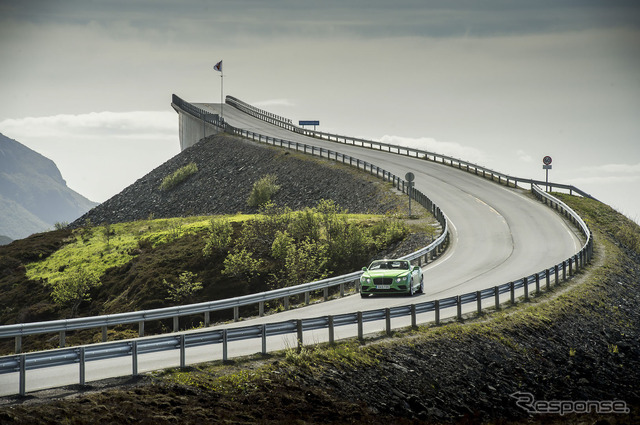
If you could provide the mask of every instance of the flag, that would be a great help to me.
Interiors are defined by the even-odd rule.
[[[215,65],[214,66],[214,70],[222,72],[222,60]]]

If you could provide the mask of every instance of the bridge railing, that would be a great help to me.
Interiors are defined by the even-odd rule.
[[[264,121],[287,129],[291,131],[299,132],[299,127],[295,126],[290,119],[286,118],[258,108],[242,101],[232,96],[227,95],[224,103],[226,103],[249,115]]]

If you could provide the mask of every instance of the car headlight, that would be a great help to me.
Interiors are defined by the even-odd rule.
[[[406,275],[406,276],[397,277],[396,280],[397,283],[403,282],[410,279],[410,275]]]
[[[367,277],[361,277],[361,281],[367,283],[371,283],[371,278]]]

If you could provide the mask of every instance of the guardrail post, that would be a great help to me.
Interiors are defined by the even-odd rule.
[[[562,278],[563,282],[566,282],[567,278],[566,271],[567,273],[566,261],[565,259],[562,263],[563,274]]]
[[[80,346],[78,355],[79,357],[79,384],[84,387],[86,380],[85,381],[86,374],[85,351],[85,346]]]
[[[528,284],[529,286],[528,277],[524,277],[523,279],[524,287],[524,296],[525,302],[529,300],[529,289]]]
[[[209,327],[211,323],[210,322],[210,313],[211,312],[208,311],[204,312],[204,327]]]
[[[178,332],[179,330],[179,318],[178,316],[174,316],[173,319],[173,332]]]
[[[132,362],[132,375],[137,377],[138,373],[138,352],[137,341],[133,340],[131,344]]]
[[[310,294],[307,290],[307,292],[305,292],[305,305],[309,305],[310,303]]]
[[[509,284],[510,288],[510,293],[511,303],[514,304],[515,304],[515,282],[511,281]]]
[[[289,297],[287,296],[285,297],[284,298],[284,307],[285,311],[288,311],[289,309]]]
[[[107,342],[108,339],[108,335],[107,326],[102,326],[102,342]]]
[[[328,317],[328,324],[329,342],[332,346],[333,345],[335,341],[334,324],[334,318],[331,314]]]
[[[20,354],[22,351],[22,337],[23,336],[19,335],[15,337],[15,350],[14,350],[16,354]]]
[[[439,325],[440,323],[440,313],[439,300],[435,300],[434,302],[435,320],[436,325]]]
[[[264,303],[265,302],[261,301],[259,303],[259,316],[262,317],[264,316]]]
[[[535,278],[536,292],[536,296],[540,295],[540,278],[539,273],[536,273]]]
[[[185,338],[185,334],[181,334],[179,337],[180,351],[180,368],[184,369],[186,366],[186,349]]]
[[[323,290],[323,300],[326,302],[328,299],[328,287],[325,287]]]
[[[559,266],[557,265],[554,266],[555,282],[556,287],[559,283]]]
[[[64,347],[66,343],[66,335],[67,335],[65,331],[60,331],[60,348],[64,348]]]
[[[416,306],[417,305],[413,304],[411,306],[411,327],[416,330],[417,326],[416,307]]]
[[[261,327],[261,333],[262,347],[262,351],[261,351],[263,355],[267,353],[267,348],[266,344],[267,336],[266,328],[266,324],[262,324]]]
[[[477,314],[480,315],[481,315],[482,311],[482,302],[481,291],[476,291],[477,309]]]
[[[297,331],[297,335],[298,350],[299,352],[302,348],[303,344],[303,326],[302,321],[301,319],[297,319],[296,323]]]
[[[139,332],[139,337],[143,337],[144,335],[144,321],[140,321],[138,322]]]
[[[573,276],[574,272],[573,271],[573,257],[571,257],[568,259],[569,273],[569,277]]]
[[[223,355],[223,362],[226,362],[228,359],[228,340],[227,329],[223,329]]]
[[[461,296],[457,295],[459,296],[456,296],[457,312],[457,319],[458,321],[462,321],[462,305]]]
[[[550,289],[550,273],[549,269],[546,269],[545,272],[545,278],[546,290],[549,291]]]
[[[344,297],[345,295],[344,287],[344,283],[340,283],[339,285],[340,291],[340,297]]]
[[[390,308],[385,308],[385,321],[386,335],[389,336],[391,335],[391,319]]]
[[[500,309],[499,290],[499,287],[495,285],[494,289],[495,305],[495,309],[498,310]]]
[[[358,335],[358,339],[359,341],[363,341],[363,316],[361,311],[358,311],[357,314],[357,321]]]
[[[19,357],[19,395],[24,396],[26,393],[26,354],[21,354]]]
[[[233,310],[234,320],[235,322],[239,321],[239,306],[234,306]]]

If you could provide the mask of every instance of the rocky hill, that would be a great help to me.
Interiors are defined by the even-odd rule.
[[[115,196],[81,216],[71,226],[79,226],[89,221],[94,224],[125,222],[143,219],[217,214],[256,213],[258,208],[248,206],[247,202],[254,182],[268,174],[275,174],[280,189],[272,199],[278,206],[288,206],[294,210],[315,206],[321,199],[331,199],[351,213],[384,213],[396,207],[387,192],[380,190],[379,180],[330,163],[330,168],[316,160],[288,151],[263,145],[237,137],[222,134],[209,137],[190,147],[155,169]],[[161,191],[160,186],[164,178],[190,163],[196,163],[198,171],[172,189]]]
[[[54,162],[14,140],[0,134],[0,235],[6,236],[2,240],[6,243],[6,238],[19,239],[34,233],[53,228],[55,223],[71,222],[97,204],[67,187],[66,183]]]

